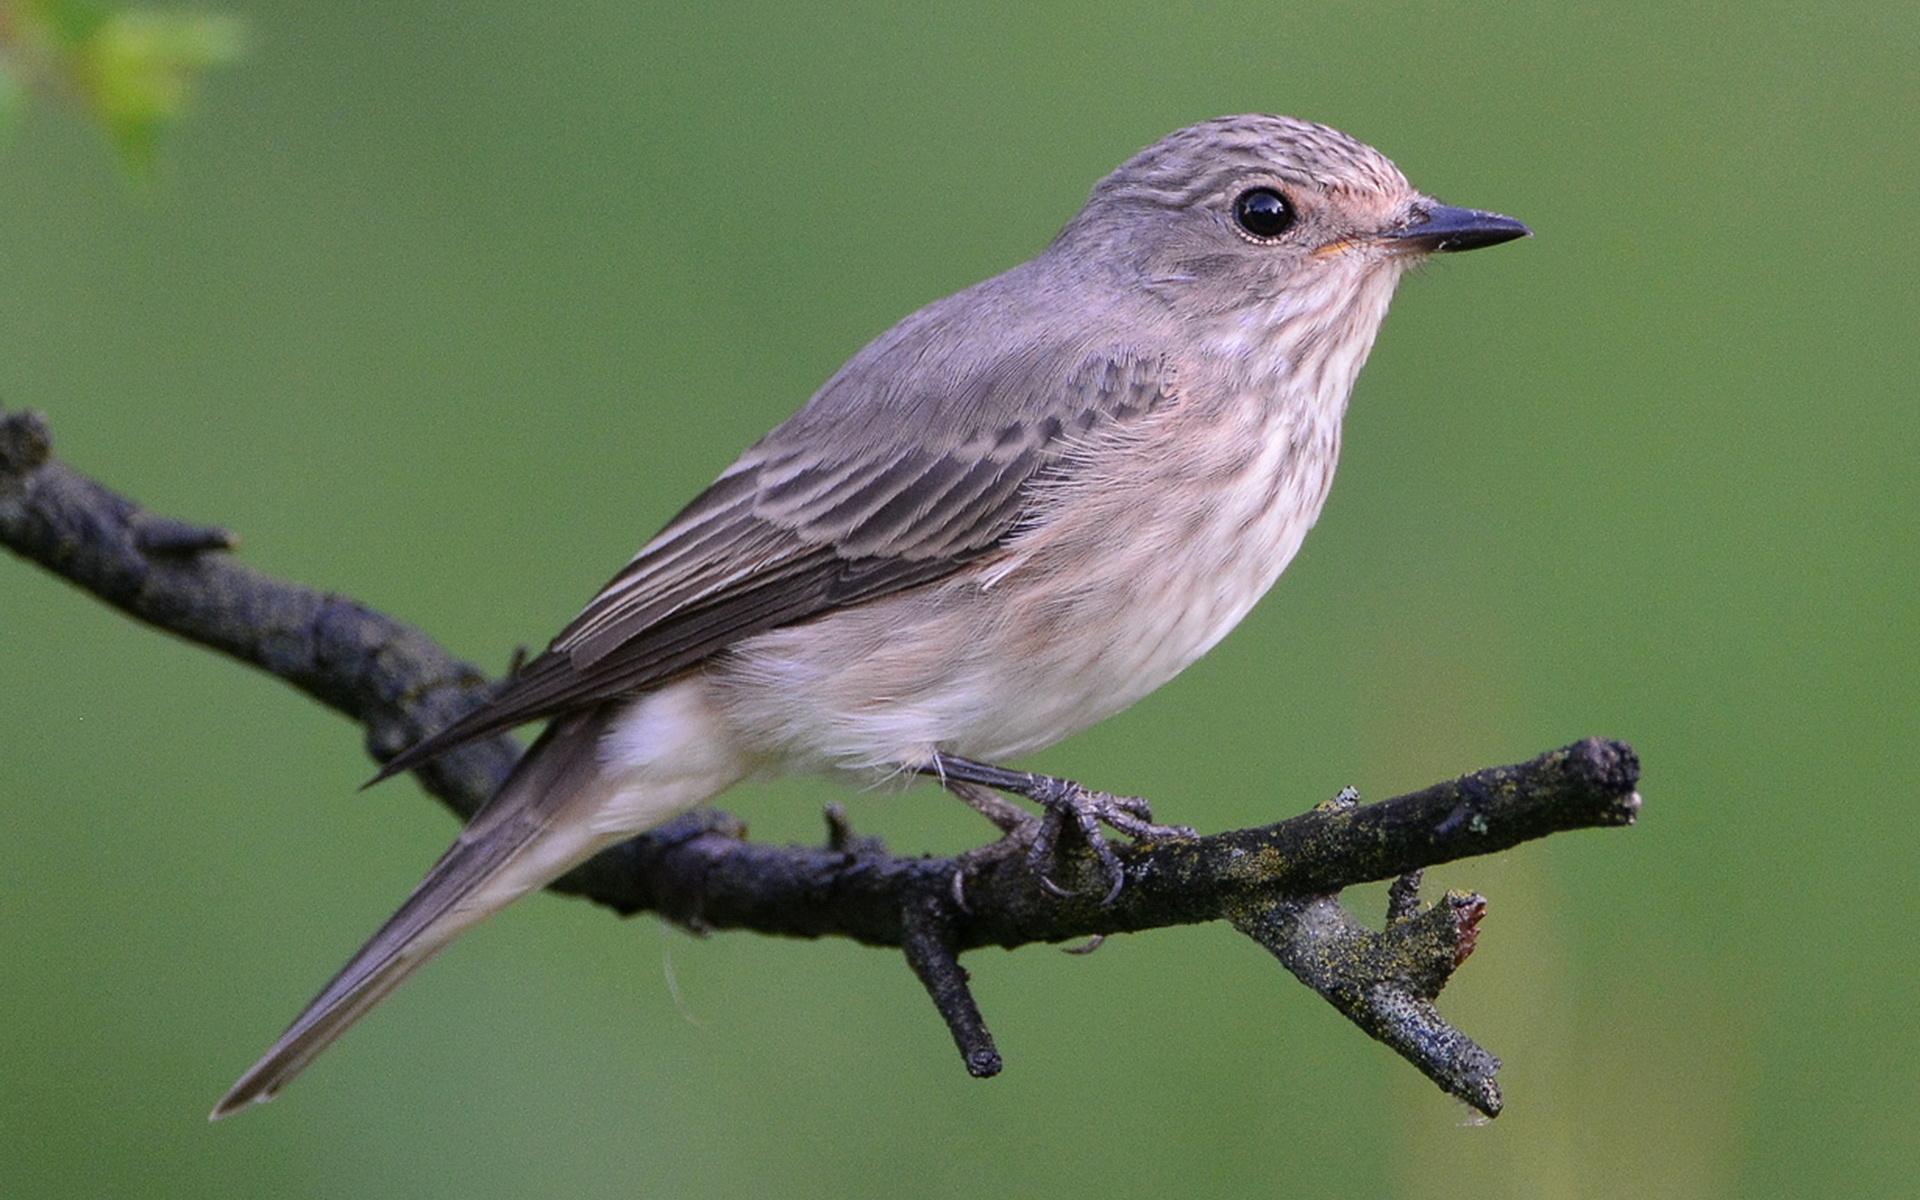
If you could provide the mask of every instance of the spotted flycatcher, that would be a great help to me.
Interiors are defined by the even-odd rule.
[[[1138,805],[995,766],[1046,747],[1123,709],[1170,679],[1231,630],[1288,564],[1320,511],[1331,482],[1348,395],[1403,272],[1430,253],[1493,246],[1529,232],[1509,217],[1445,206],[1413,189],[1388,158],[1337,131],[1298,119],[1248,114],[1188,126],[1141,151],[1095,186],[1085,206],[1037,258],[910,315],[854,356],[804,407],[745,452],[644,547],[556,639],[471,713],[388,762],[383,779],[482,736],[543,719],[547,729],[409,898],[219,1103],[215,1117],[270,1097],[392,989],[464,929],[616,841],[658,825],[750,776],[823,771],[867,782],[889,774],[929,774],[1009,827],[1017,825],[991,788],[1028,794],[1104,848],[1095,820],[1139,836],[1163,832]],[[1011,833],[1041,839],[1033,821]]]

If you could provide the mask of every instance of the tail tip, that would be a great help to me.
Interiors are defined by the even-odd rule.
[[[210,1123],[217,1122],[233,1115],[252,1105],[265,1103],[273,1099],[276,1094],[276,1089],[251,1087],[236,1085],[214,1106],[207,1118]]]

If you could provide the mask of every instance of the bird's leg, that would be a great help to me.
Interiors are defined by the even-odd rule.
[[[1062,831],[1070,825],[1096,857],[1112,882],[1102,904],[1113,902],[1125,882],[1122,866],[1100,827],[1104,824],[1137,841],[1171,837],[1194,837],[1193,829],[1155,824],[1147,800],[1093,791],[1074,781],[1008,769],[939,753],[919,771],[937,777],[951,791],[998,826],[1009,839],[1027,842],[1028,860],[1044,888],[1060,896],[1076,894],[1055,884],[1045,872],[1057,848]],[[997,791],[1021,796],[1040,804],[1046,815],[1037,821],[992,793]]]
[[[1001,856],[1009,846],[1030,845],[1038,837],[1041,821],[983,785],[951,777],[942,779],[943,786],[951,793],[993,823],[1002,833],[1001,840],[964,852],[956,857],[954,873],[950,884],[952,899],[962,912],[973,911],[965,895],[965,880],[978,864]]]
[[[942,780],[947,790],[996,826],[1004,835],[1015,836],[1036,823],[1036,819],[1018,806],[1003,798],[987,786],[966,780],[949,777]]]

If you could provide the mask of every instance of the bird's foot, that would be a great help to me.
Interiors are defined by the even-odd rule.
[[[1032,776],[1038,786],[1026,794],[1045,810],[1026,855],[1042,887],[1061,897],[1079,894],[1054,882],[1046,872],[1060,847],[1063,834],[1070,833],[1095,855],[1109,885],[1100,903],[1112,904],[1125,884],[1124,870],[1110,840],[1100,830],[1104,824],[1136,842],[1196,836],[1192,828],[1155,824],[1146,799],[1090,790],[1077,782],[1044,776]]]
[[[962,857],[955,885],[956,898],[965,906],[961,887],[964,875],[976,855],[998,857],[1008,849],[1024,846],[1027,860],[1043,888],[1056,896],[1070,897],[1081,893],[1056,883],[1049,873],[1068,833],[1094,855],[1108,885],[1101,904],[1112,904],[1125,884],[1125,870],[1101,826],[1107,826],[1138,842],[1197,835],[1188,827],[1155,824],[1147,800],[1091,790],[1074,781],[1007,769],[939,754],[933,763],[921,770],[940,779],[949,790],[994,822],[1005,835],[1000,843]],[[1037,819],[997,795],[996,791],[1022,796],[1042,806],[1043,815]]]

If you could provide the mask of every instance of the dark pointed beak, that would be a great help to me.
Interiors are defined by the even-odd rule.
[[[1500,214],[1426,202],[1416,209],[1412,220],[1404,227],[1378,235],[1379,240],[1421,253],[1466,251],[1495,245],[1531,235],[1531,230],[1522,222]]]

